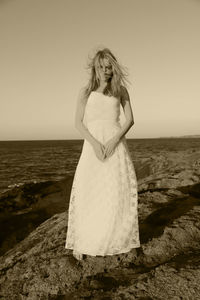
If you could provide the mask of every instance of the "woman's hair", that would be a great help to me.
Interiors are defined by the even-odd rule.
[[[104,59],[104,58],[108,60],[112,67],[112,76],[108,82],[108,86],[104,89],[103,93],[106,94],[110,94],[120,99],[121,93],[121,88],[122,84],[123,86],[127,87],[127,81],[129,84],[129,80],[127,80],[126,76],[128,76],[126,70],[125,71],[126,68],[121,65],[117,60],[113,53],[107,48],[103,48],[102,50],[97,50],[95,54],[92,58],[88,57],[87,69],[91,70],[90,71],[90,78],[85,90],[86,97],[88,97],[92,91],[96,90],[98,88],[99,84],[99,80],[98,76],[97,71],[100,66],[101,60]]]

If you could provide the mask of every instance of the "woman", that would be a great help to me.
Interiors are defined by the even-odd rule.
[[[138,206],[137,181],[135,171],[127,144],[125,135],[134,123],[133,115],[125,80],[125,73],[116,58],[107,47],[102,50],[97,51],[89,64],[91,71],[91,76],[87,86],[81,89],[78,98],[75,121],[75,125],[84,138],[82,152],[75,173],[71,193],[68,214],[68,227],[65,248],[73,249],[73,255],[77,260],[82,260],[84,254],[94,256],[101,255],[99,256],[111,255],[128,252],[133,248],[140,247],[137,204]],[[126,120],[122,127],[119,121],[120,117],[120,103],[123,108]],[[86,118],[86,124],[82,119]]]

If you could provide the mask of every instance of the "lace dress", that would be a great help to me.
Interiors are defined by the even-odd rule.
[[[125,136],[124,136],[118,144],[113,154],[104,161],[98,159],[91,144],[85,139],[83,145],[81,154],[76,168],[71,191],[68,213],[68,224],[65,249],[74,249],[81,253],[94,256],[98,255],[102,256],[111,255],[128,252],[133,248],[140,247],[138,220],[138,205],[137,182],[134,166],[130,155]],[[119,120],[120,114],[120,103],[118,99],[113,96],[104,95],[103,93],[92,91],[89,97],[85,109],[86,124],[88,129],[93,136],[103,144],[115,135],[121,127]]]

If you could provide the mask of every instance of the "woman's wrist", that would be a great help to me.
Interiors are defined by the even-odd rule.
[[[95,138],[92,142],[92,146],[95,147],[97,144],[98,142]]]
[[[122,138],[118,135],[117,134],[114,138],[117,143],[119,143],[121,139]]]

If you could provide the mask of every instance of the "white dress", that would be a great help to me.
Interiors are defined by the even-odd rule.
[[[125,135],[118,144],[113,154],[104,161],[98,159],[91,144],[85,139],[83,145],[81,154],[76,168],[71,191],[68,213],[68,224],[65,248],[70,249],[74,249],[81,253],[94,256],[98,255],[103,256],[129,252],[132,248],[136,248],[140,247],[138,220],[138,207],[137,180],[134,167],[127,144]],[[117,97],[105,95],[99,92],[93,91],[88,98],[85,110],[86,124],[89,131],[97,140],[104,144],[118,132],[121,127],[119,120],[120,114],[120,103]]]

